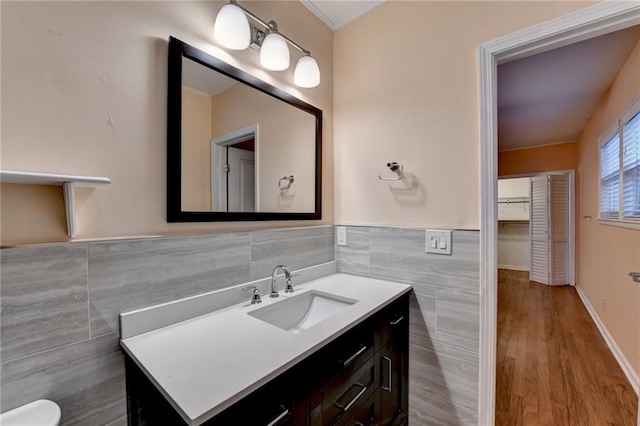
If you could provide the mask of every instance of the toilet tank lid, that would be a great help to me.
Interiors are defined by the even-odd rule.
[[[55,426],[59,425],[61,415],[61,411],[58,405],[53,401],[41,399],[6,412],[0,415],[0,424],[3,426],[21,426],[25,425],[36,426]]]

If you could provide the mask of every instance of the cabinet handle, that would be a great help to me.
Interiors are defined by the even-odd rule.
[[[289,409],[284,409],[286,410],[279,415],[273,420],[269,423],[268,422],[267,426],[274,426],[283,419],[287,416],[289,415]]]
[[[364,424],[360,422],[357,422],[353,425],[356,426],[365,426]]]
[[[343,362],[343,367],[345,367],[349,365],[356,358],[367,350],[367,346],[366,345],[362,345],[364,346],[354,354],[348,358],[348,359]]]
[[[404,318],[404,316],[401,316],[401,317],[394,321],[392,321],[391,320],[390,325],[396,325],[401,322]]]
[[[388,365],[388,387],[382,386],[380,388],[388,392],[392,392],[392,360],[388,357],[385,356],[381,358],[386,361],[387,361]]]
[[[361,391],[345,406],[343,406],[337,402],[334,403],[335,406],[339,408],[344,412],[348,411],[359,398],[366,392],[367,388],[368,387],[358,383],[354,383],[351,387],[357,386],[358,387],[362,387]]]

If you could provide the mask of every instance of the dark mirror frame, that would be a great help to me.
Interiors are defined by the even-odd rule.
[[[293,220],[320,220],[322,216],[322,111],[315,107],[261,80],[171,36],[169,40],[168,65],[167,131],[167,222],[198,222],[243,221]],[[315,211],[306,213],[284,212],[227,212],[183,211],[181,206],[182,146],[182,60],[183,56],[203,65],[315,116],[316,121],[315,180]]]

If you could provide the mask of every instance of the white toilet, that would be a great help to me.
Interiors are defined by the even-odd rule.
[[[0,426],[58,426],[61,418],[61,411],[59,407],[56,403],[49,400],[38,400],[1,414],[0,415]]]

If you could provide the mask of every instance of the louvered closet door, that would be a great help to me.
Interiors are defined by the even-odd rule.
[[[569,175],[550,175],[549,180],[550,210],[549,214],[550,220],[550,251],[549,255],[550,269],[550,285],[565,285],[569,283],[569,213],[570,209],[569,200]]]
[[[530,280],[545,284],[549,284],[549,232],[548,199],[548,176],[536,176],[531,179],[530,211],[531,211],[530,231],[531,235],[531,271]]]

